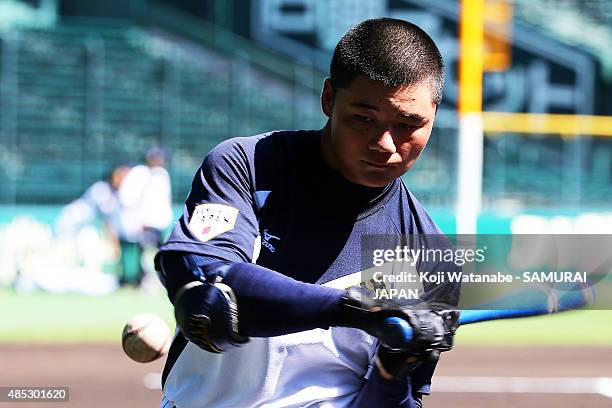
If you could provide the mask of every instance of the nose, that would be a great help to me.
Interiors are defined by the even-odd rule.
[[[382,134],[378,135],[378,137],[372,142],[371,147],[372,149],[382,153],[389,154],[393,154],[396,152],[396,148],[391,132],[387,129],[385,129]]]

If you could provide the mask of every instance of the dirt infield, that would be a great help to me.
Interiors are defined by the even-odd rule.
[[[533,379],[532,384],[543,378],[555,385],[555,379],[573,378],[565,381],[575,384],[574,378],[612,377],[612,347],[541,347],[458,347],[451,352],[443,355],[432,384],[432,396],[426,397],[425,404],[427,408],[440,407],[452,408],[495,407],[509,408],[513,407],[564,408],[587,408],[612,407],[612,395],[608,397],[599,394],[589,393],[582,394],[557,392],[553,389],[546,393],[520,392],[489,392],[483,384],[483,393],[447,392],[436,390],[436,377],[439,384],[444,377],[527,377]],[[565,391],[562,385],[558,384],[557,389]],[[609,390],[612,394],[612,383]]]
[[[26,403],[12,404],[0,403],[0,407],[16,406],[20,408],[63,407],[119,408],[128,407],[158,407],[161,396],[161,390],[152,390],[145,388],[143,380],[148,373],[160,373],[163,367],[163,359],[147,364],[142,364],[134,362],[124,355],[119,341],[116,345],[0,345],[0,386],[69,386],[70,401],[66,403]]]
[[[155,386],[157,375],[161,372],[163,361],[146,364],[135,363],[125,357],[119,345],[59,345],[37,346],[0,344],[0,386],[57,386],[68,385],[70,389],[70,403],[0,403],[0,407],[34,408],[43,406],[62,407],[158,407],[161,390],[145,388],[145,377]],[[582,349],[569,347],[495,348],[458,347],[453,351],[445,355],[436,373],[439,385],[445,380],[453,378],[480,377],[533,377],[534,381],[542,377],[612,377],[612,348],[590,348]],[[547,393],[519,393],[497,392],[483,393],[436,390],[436,379],[434,379],[434,392],[425,400],[427,408],[498,407],[573,407],[612,407],[612,398],[597,394]]]

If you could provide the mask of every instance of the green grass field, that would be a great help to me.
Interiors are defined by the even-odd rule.
[[[9,290],[0,290],[0,319],[2,326],[0,333],[0,342],[41,343],[98,342],[119,342],[124,323],[133,315],[139,313],[156,313],[165,318],[172,330],[174,326],[171,305],[164,295],[149,296],[134,290],[123,289],[110,295],[97,297],[78,295],[58,295],[43,293],[17,294]],[[612,311],[574,311],[555,315],[482,323],[461,327],[456,338],[457,345],[587,345],[612,346]]]
[[[0,331],[0,342],[44,343],[53,342],[119,342],[124,325],[131,316],[140,313],[156,313],[163,317],[173,330],[174,322],[170,301],[163,295],[145,295],[134,289],[122,289],[112,294],[104,296],[89,296],[73,294],[61,295],[45,293],[17,294],[12,291],[0,290],[0,317],[3,327]]]
[[[571,345],[612,346],[612,311],[591,310],[566,312],[552,315],[486,322],[460,327],[456,337],[456,344],[461,345]]]

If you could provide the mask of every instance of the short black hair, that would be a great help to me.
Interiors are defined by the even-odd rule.
[[[377,18],[364,21],[353,27],[341,38],[336,47],[332,59],[330,69],[331,83],[334,87],[347,88],[357,75],[364,75],[373,80],[382,82],[385,86],[394,87],[405,85],[413,85],[425,80],[430,82],[433,102],[438,105],[442,98],[444,82],[444,64],[440,53],[434,42],[421,28],[407,21],[390,18]]]

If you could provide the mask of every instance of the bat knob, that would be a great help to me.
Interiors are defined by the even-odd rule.
[[[408,343],[410,343],[413,337],[413,330],[409,323],[404,319],[397,317],[389,317],[384,319],[379,329],[378,337],[386,346],[392,349],[402,349],[406,347]]]

